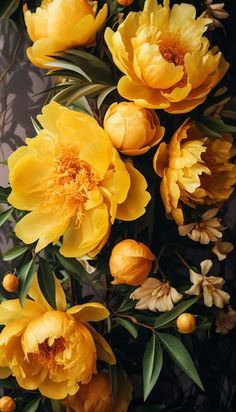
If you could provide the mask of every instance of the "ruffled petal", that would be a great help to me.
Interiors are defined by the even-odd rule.
[[[91,302],[93,303],[88,303],[74,306],[67,310],[68,313],[72,315],[75,319],[86,322],[94,322],[101,321],[105,319],[109,316],[109,312],[105,306],[101,304],[96,302]]]

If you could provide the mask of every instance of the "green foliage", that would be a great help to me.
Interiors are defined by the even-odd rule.
[[[20,4],[20,0],[2,0],[0,4],[0,21],[8,18],[15,12]]]
[[[10,208],[5,211],[1,213],[0,214],[0,226],[1,226],[9,219],[12,214],[14,210],[14,208]]]
[[[163,363],[163,359],[162,348],[160,342],[156,333],[153,333],[151,338],[148,343],[143,357],[143,383],[144,401],[145,401],[153,388],[158,378],[162,368]]]
[[[178,304],[171,310],[160,315],[155,322],[155,326],[156,328],[160,328],[164,326],[173,320],[177,318],[180,314],[184,312],[195,303],[199,300],[199,296],[198,296],[191,298],[182,302]]]
[[[122,326],[129,332],[131,336],[135,339],[138,337],[138,331],[136,326],[130,321],[126,319],[120,318],[113,318],[114,321],[118,324]]]
[[[18,278],[20,282],[19,287],[19,297],[20,303],[22,307],[24,306],[24,302],[28,292],[32,284],[34,278],[35,272],[35,267],[34,258],[32,258],[32,259],[24,263],[23,263],[18,272]]]
[[[176,337],[170,334],[158,333],[158,336],[161,342],[169,354],[172,359],[182,371],[194,381],[198,385],[200,389],[204,390],[199,376],[193,361],[191,357],[185,347],[180,340]]]
[[[39,257],[39,263],[38,278],[39,286],[41,290],[42,293],[52,308],[56,310],[55,288],[55,282],[54,275],[52,271],[50,266],[46,260],[41,257]]]
[[[28,249],[28,247],[26,246],[17,246],[10,249],[3,254],[3,260],[6,261],[10,261],[24,254]]]

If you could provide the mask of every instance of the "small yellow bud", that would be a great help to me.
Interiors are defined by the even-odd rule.
[[[135,1],[133,0],[117,0],[118,3],[122,6],[129,6]]]
[[[9,396],[4,396],[0,398],[0,412],[10,412],[15,411],[16,407],[16,403],[15,403],[14,399]]]
[[[189,334],[187,333],[192,333],[195,328],[196,324],[196,317],[189,313],[182,313],[177,319],[177,327],[179,332]]]
[[[4,289],[9,292],[15,292],[18,288],[19,284],[19,280],[16,276],[11,273],[9,273],[4,276],[2,284]]]
[[[136,286],[141,284],[147,277],[150,271],[152,266],[152,261],[156,258],[145,244],[136,241],[132,239],[127,239],[120,242],[113,248],[109,263],[110,270],[111,274],[114,278],[113,284],[125,284],[132,285]]]
[[[104,118],[104,128],[108,135],[114,147],[118,149],[122,153],[128,155],[141,155],[147,152],[152,147],[158,144],[163,137],[165,129],[161,125],[158,117],[154,110],[151,110],[139,107],[134,102],[123,102],[119,103],[113,103],[108,109]]]

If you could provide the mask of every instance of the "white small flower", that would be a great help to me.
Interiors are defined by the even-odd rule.
[[[227,256],[234,248],[233,244],[229,242],[224,242],[220,240],[218,242],[217,241],[211,251],[217,256],[219,261],[220,261],[224,260]]]
[[[141,310],[149,309],[149,310],[154,312],[158,311],[161,312],[165,312],[171,310],[178,301],[182,299],[183,295],[178,293],[178,292],[175,288],[171,287],[169,282],[162,282],[155,278],[149,277],[130,295],[130,299],[139,300],[135,307],[136,309]]]
[[[236,310],[233,310],[231,306],[229,304],[228,309],[226,313],[224,310],[219,311],[219,312],[216,319],[216,332],[221,334],[224,335],[225,335],[236,326]]]
[[[180,226],[179,225],[178,229],[180,236],[187,236],[194,241],[199,242],[202,244],[209,244],[209,242],[215,242],[222,237],[222,233],[223,227],[221,223],[222,218],[217,218],[216,216],[219,210],[218,208],[213,208],[206,211],[201,217],[201,221],[197,222],[193,222],[189,224]]]
[[[229,304],[230,295],[224,291],[221,290],[225,282],[223,278],[221,277],[210,276],[206,276],[212,267],[212,260],[205,260],[200,263],[201,269],[201,274],[197,273],[191,269],[189,271],[190,275],[190,279],[193,284],[193,286],[188,290],[185,293],[189,295],[199,295],[203,291],[204,304],[208,307],[211,307],[213,304],[219,308],[223,308],[225,304]]]
[[[223,3],[212,4],[214,0],[206,0],[206,5],[207,9],[204,11],[200,17],[204,18],[208,18],[207,17],[212,19],[212,24],[211,22],[208,29],[213,30],[217,27],[223,27],[222,23],[218,20],[226,19],[229,17],[229,13],[226,11],[224,9],[225,4]]]

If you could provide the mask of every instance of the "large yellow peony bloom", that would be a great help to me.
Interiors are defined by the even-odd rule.
[[[150,199],[150,194],[146,190],[147,185],[144,177],[129,163],[123,163],[107,135],[94,118],[86,114],[77,112],[64,107],[55,102],[51,102],[43,108],[43,114],[37,117],[44,128],[34,139],[26,139],[27,145],[19,148],[9,157],[8,161],[10,172],[10,183],[12,190],[8,200],[14,207],[32,212],[22,218],[17,224],[15,228],[16,235],[27,244],[37,241],[36,253],[52,242],[56,243],[63,234],[63,244],[60,250],[63,255],[69,257],[80,257],[85,254],[96,255],[108,239],[111,225],[116,218],[123,220],[132,220],[137,218],[145,212],[145,207]]]
[[[48,56],[52,55],[56,52],[69,48],[81,46],[90,46],[95,42],[96,34],[101,28],[105,21],[107,14],[107,7],[106,3],[96,16],[95,3],[93,4],[87,0],[68,0],[64,1],[58,0],[42,0],[41,6],[37,8],[35,12],[31,13],[25,4],[24,11],[25,21],[29,37],[35,43],[27,49],[27,55],[30,61],[35,65],[41,67],[45,67],[44,64],[52,60]]]
[[[236,152],[231,135],[227,134],[221,137],[223,138],[207,137],[196,127],[195,123],[184,123],[176,132],[173,136],[169,144],[161,143],[154,157],[154,168],[156,172],[162,179],[160,188],[162,198],[167,214],[171,214],[178,225],[183,225],[184,218],[181,204],[186,204],[191,207],[195,207],[198,204],[206,204],[208,205],[220,203],[228,199],[233,191],[233,186],[236,182],[236,165],[228,161],[234,156]]]
[[[66,407],[66,412],[127,412],[129,404],[132,398],[132,387],[124,371],[122,371],[122,376],[120,373],[117,377],[117,390],[115,398],[112,400],[112,388],[110,379],[106,373],[99,373],[93,376],[89,383],[85,385],[81,385],[78,392],[73,396],[69,396],[62,402]]]
[[[55,278],[56,286],[56,296],[57,310],[53,310],[42,294],[39,287],[36,275],[28,296],[33,300],[26,299],[23,309],[20,304],[18,299],[3,301],[0,306],[0,324],[6,325],[0,334],[0,377],[4,378],[12,374],[22,388],[29,390],[38,389],[43,395],[53,399],[62,399],[68,395],[73,395],[78,391],[79,385],[88,383],[96,371],[96,360],[100,359],[112,364],[115,364],[115,357],[110,347],[103,337],[94,330],[87,322],[92,321],[101,321],[109,316],[108,310],[101,304],[96,302],[74,306],[66,311],[66,301],[64,293],[59,281]]]
[[[210,49],[209,40],[202,36],[211,20],[206,18],[196,18],[196,11],[194,6],[189,4],[174,4],[171,11],[169,7],[169,0],[164,0],[164,6],[158,5],[156,0],[146,0],[143,12],[130,12],[127,17],[115,33],[108,27],[105,33],[105,39],[110,50],[114,61],[118,68],[125,74],[118,83],[118,90],[121,96],[133,101],[141,107],[163,109],[171,113],[182,113],[190,111],[205,100],[209,92],[223,77],[229,66],[217,48]]]

